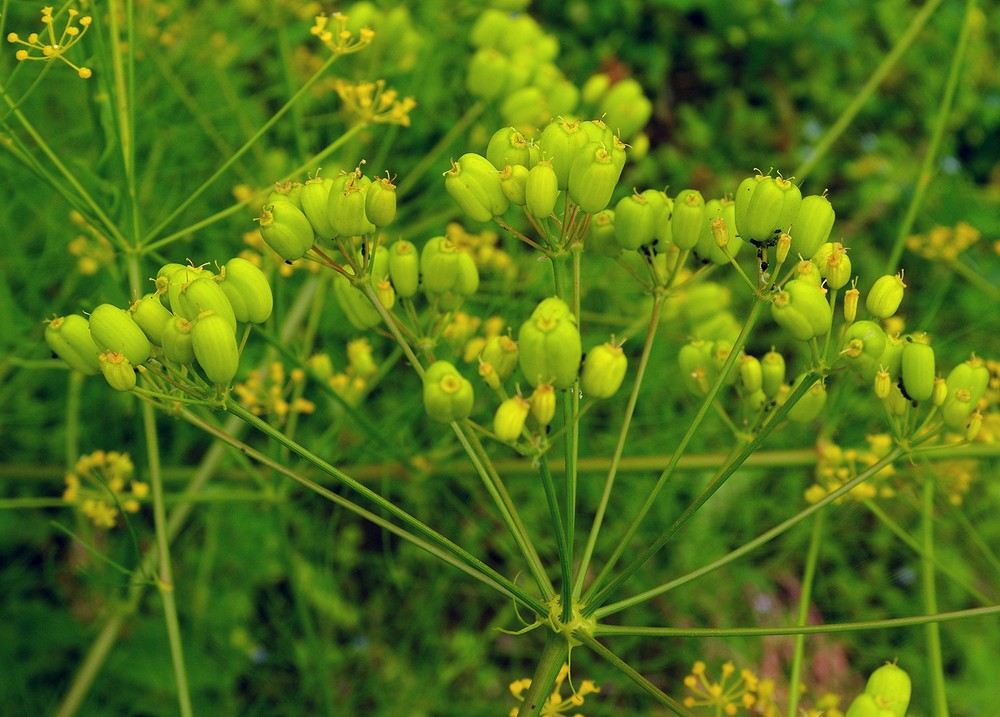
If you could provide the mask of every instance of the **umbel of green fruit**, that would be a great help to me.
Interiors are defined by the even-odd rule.
[[[738,234],[744,239],[758,246],[772,246],[783,232],[787,232],[796,220],[802,199],[800,190],[794,183],[781,177],[773,178],[769,175],[757,175],[743,180],[738,188],[735,200],[735,222]]]

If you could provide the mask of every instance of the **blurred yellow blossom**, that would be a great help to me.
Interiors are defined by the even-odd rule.
[[[65,478],[65,487],[62,496],[66,502],[77,505],[81,511],[96,527],[107,529],[114,528],[121,510],[135,514],[140,508],[140,501],[149,495],[149,485],[134,479],[134,466],[128,453],[99,450],[80,457],[71,471]]]
[[[573,689],[571,683],[571,695],[563,699],[561,693],[562,686],[569,674],[569,664],[563,664],[557,677],[551,694],[543,706],[540,714],[544,717],[555,717],[566,714],[575,708],[583,706],[586,696],[601,692],[600,688],[591,680],[583,680],[577,689]],[[524,700],[523,693],[531,687],[532,680],[528,678],[523,678],[510,683],[509,688],[513,696],[520,701]],[[510,710],[510,717],[515,717],[519,710],[518,706]],[[581,713],[575,713],[573,717],[582,717]]]
[[[92,20],[91,16],[81,16],[78,10],[71,8],[67,11],[68,18],[61,35],[57,38],[53,27],[55,19],[51,5],[42,8],[41,22],[44,26],[43,33],[44,39],[37,33],[30,33],[24,40],[15,32],[8,33],[7,38],[9,43],[21,45],[24,47],[16,51],[15,56],[18,61],[30,60],[47,62],[53,59],[59,59],[75,70],[81,78],[86,79],[92,77],[92,70],[86,67],[76,65],[65,57],[65,53],[82,39],[91,24]]]

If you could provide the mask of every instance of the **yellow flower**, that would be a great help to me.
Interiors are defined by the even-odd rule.
[[[314,17],[314,25],[309,31],[315,36],[336,56],[355,53],[370,45],[375,33],[369,28],[361,28],[356,39],[347,28],[347,16],[338,12],[330,16],[323,14]]]
[[[692,667],[691,673],[684,680],[684,684],[691,693],[683,699],[686,707],[711,707],[727,715],[735,715],[741,707],[747,708],[754,703],[753,689],[759,688],[760,684],[756,676],[748,670],[742,670],[738,679],[731,680],[736,670],[732,662],[725,662],[721,668],[721,676],[718,682],[714,682],[709,678],[704,661],[696,661]]]
[[[57,38],[53,28],[54,20],[52,7],[48,6],[42,9],[41,21],[44,26],[43,32],[47,41],[43,42],[37,33],[30,33],[25,41],[16,33],[12,32],[7,35],[8,42],[25,46],[14,54],[18,61],[32,60],[45,61],[58,58],[75,70],[81,78],[86,79],[92,76],[91,69],[76,65],[65,57],[65,53],[82,39],[91,24],[92,20],[90,16],[79,17],[79,11],[72,8],[68,10],[68,18],[61,35]]]
[[[557,677],[551,694],[542,707],[541,713],[542,717],[559,717],[566,714],[571,710],[583,705],[586,696],[601,692],[600,688],[591,680],[583,680],[579,688],[574,690],[571,683],[571,695],[564,699],[561,694],[562,686],[569,675],[569,664],[563,664]],[[510,683],[509,688],[513,696],[520,701],[524,701],[523,694],[530,686],[533,681],[529,678],[523,678]],[[520,708],[514,707],[510,712],[511,717],[515,717]],[[578,712],[574,717],[583,717]]]
[[[373,82],[364,81],[356,83],[343,79],[337,79],[331,83],[344,105],[345,110],[365,122],[396,124],[409,127],[411,123],[409,113],[416,105],[416,101],[410,97],[399,100],[397,91],[393,89],[386,89],[384,79]]]

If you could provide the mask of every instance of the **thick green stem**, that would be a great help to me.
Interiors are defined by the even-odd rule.
[[[567,605],[572,608],[572,598],[570,589],[571,577],[570,553],[566,543],[567,537],[562,521],[555,489],[554,480],[548,462],[547,456],[544,452],[538,459],[539,469],[551,518],[553,530],[556,534],[561,578],[561,589],[560,598],[563,605],[563,615],[561,619],[565,622],[571,619],[567,615]]]
[[[826,510],[819,510],[813,520],[813,526],[801,588],[798,609],[797,626],[806,626],[808,615],[819,552],[822,539]],[[798,713],[798,704],[800,693],[797,687],[800,684],[805,643],[805,634],[798,634],[795,639],[793,657],[789,682],[788,717],[796,717]]]
[[[937,612],[937,603],[934,560],[934,532],[933,528],[934,514],[933,506],[934,498],[934,480],[930,472],[925,472],[922,495],[921,525],[924,554],[921,562],[923,607],[926,614],[933,614]],[[936,622],[929,622],[925,626],[928,656],[930,662],[932,703],[934,717],[948,717],[949,713],[947,702],[940,634],[940,625]]]
[[[535,672],[531,680],[531,684],[524,694],[522,703],[517,713],[517,717],[538,717],[546,703],[560,671],[567,660],[569,652],[567,639],[561,634],[547,630],[545,643]]]

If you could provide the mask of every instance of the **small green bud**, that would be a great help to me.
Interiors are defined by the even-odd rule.
[[[529,398],[530,408],[530,414],[539,426],[546,426],[550,424],[555,414],[556,406],[556,398],[555,391],[552,385],[548,383],[542,383],[537,385]]]
[[[860,291],[853,287],[844,294],[844,304],[843,306],[845,322],[849,324],[855,321],[860,294]]]
[[[150,293],[133,302],[128,311],[132,318],[142,330],[151,343],[157,346],[161,346],[161,338],[163,329],[172,316],[171,312],[161,303],[156,293]]]
[[[405,240],[399,240],[389,246],[388,261],[388,267],[389,275],[396,292],[400,297],[409,298],[415,295],[419,286],[419,260],[416,248],[413,244]]]
[[[948,392],[946,380],[941,377],[937,377],[934,383],[934,387],[932,395],[932,402],[935,407],[939,408],[944,405],[948,396]]]
[[[51,351],[73,369],[85,375],[95,375],[101,371],[99,356],[101,351],[91,336],[87,319],[81,316],[72,314],[64,317],[55,317],[45,325],[45,340]]]
[[[800,279],[795,279],[786,283],[772,303],[772,315],[776,322],[798,340],[807,341],[815,337],[826,334],[832,326],[832,311],[822,290]]]
[[[783,356],[772,348],[769,352],[765,354],[761,361],[762,377],[762,390],[769,399],[774,399],[778,394],[785,381],[786,373],[786,365]]]
[[[423,380],[423,399],[426,412],[435,421],[446,423],[465,419],[470,415],[474,401],[474,392],[471,383],[463,377],[452,364],[446,361],[436,361],[428,367]]]
[[[508,127],[495,131],[487,147],[486,157],[498,171],[509,165],[519,165],[530,169],[538,159],[538,149],[519,132],[512,127]]]
[[[581,376],[581,387],[584,395],[601,399],[609,398],[617,392],[623,382],[627,369],[627,359],[620,345],[605,343],[595,347],[588,352],[585,360]]]
[[[903,281],[903,276],[901,272],[893,276],[889,275],[881,276],[875,283],[866,298],[866,307],[870,315],[876,318],[883,319],[893,316],[897,311],[902,300],[906,285]]]
[[[525,204],[529,212],[538,219],[545,219],[553,213],[560,193],[557,176],[551,162],[547,160],[541,160],[531,168],[528,173],[525,188]]]
[[[330,193],[334,185],[334,178],[317,176],[306,181],[300,195],[302,212],[309,222],[316,237],[323,239],[332,239],[337,233],[330,221],[329,208]]]
[[[562,300],[552,296],[540,303],[529,320],[522,324],[518,335],[519,361],[522,372],[530,385],[535,386],[541,383],[550,382],[557,388],[567,388],[573,385],[577,377],[582,355],[581,339],[575,318]]]
[[[89,324],[91,336],[98,347],[105,352],[114,352],[123,354],[133,366],[142,364],[149,358],[151,351],[150,341],[139,326],[126,311],[110,304],[101,304],[91,314]]]
[[[190,333],[193,350],[198,363],[211,383],[222,386],[228,386],[236,375],[239,362],[239,351],[234,331],[227,320],[223,316],[207,312],[196,319]]]
[[[824,407],[827,395],[825,386],[821,380],[817,380],[796,403],[792,406],[787,415],[788,419],[795,423],[807,423],[816,419]],[[792,388],[793,392],[802,381],[805,375],[800,375]]]
[[[493,365],[481,359],[479,361],[478,372],[480,376],[491,390],[498,390],[502,384],[502,382]]]
[[[778,238],[775,255],[778,265],[784,264],[791,246],[792,241],[791,237],[787,232],[783,232]]]
[[[907,341],[902,350],[901,369],[902,388],[905,394],[914,401],[926,401],[933,396],[935,380],[935,356],[933,348],[925,343]]]
[[[886,369],[882,368],[875,373],[874,391],[876,396],[881,400],[885,400],[889,397],[892,387],[892,383],[890,375]]]
[[[973,401],[969,388],[960,388],[950,392],[941,408],[941,414],[945,424],[950,429],[957,432],[965,432],[968,428],[971,416],[977,405],[977,401]]]
[[[520,436],[525,424],[530,408],[529,401],[518,395],[516,395],[503,401],[495,413],[493,425],[495,434],[498,440],[507,443],[514,443]]]
[[[895,664],[887,663],[872,673],[867,683],[865,693],[874,697],[879,708],[884,710],[888,709],[894,717],[905,717],[911,695],[911,681],[909,675]]]
[[[643,246],[653,242],[656,228],[657,210],[643,194],[634,193],[621,199],[617,204],[614,211],[614,227],[617,243],[623,250],[636,250]]]
[[[261,324],[267,321],[273,311],[273,293],[265,275],[258,267],[249,261],[240,257],[234,257],[224,265],[216,279],[229,301],[237,321],[247,323]]]
[[[392,223],[397,211],[397,199],[396,186],[387,172],[386,176],[375,179],[367,189],[365,201],[365,214],[369,222],[378,227],[385,227]]]
[[[795,222],[793,235],[794,239],[794,248],[797,253],[807,257],[813,256],[820,246],[827,242],[832,230],[835,219],[835,213],[830,202],[825,195],[810,195],[802,198]]]
[[[776,180],[768,175],[761,178],[754,177],[744,181],[737,192],[735,217],[737,230],[740,236],[758,246],[770,246],[774,244],[782,232],[787,232],[796,219],[801,202],[801,193],[797,186],[780,176]]]
[[[286,261],[294,261],[300,258],[312,247],[315,240],[315,232],[311,223],[302,211],[289,202],[279,202],[264,207],[262,214],[258,219],[261,235],[269,247]]]
[[[191,335],[192,322],[182,317],[177,316],[167,323],[161,335],[164,355],[167,359],[181,365],[188,365],[194,362],[195,358]]]
[[[99,359],[101,371],[110,386],[116,391],[127,392],[135,388],[137,381],[135,371],[126,357],[121,353],[111,351],[100,354]]]
[[[395,289],[387,277],[378,282],[374,288],[380,302],[386,310],[391,310],[395,303]]]
[[[610,75],[603,73],[599,73],[591,76],[586,80],[582,88],[582,98],[583,102],[589,105],[595,105],[604,97],[611,86],[612,81]]]
[[[607,207],[621,174],[622,168],[602,143],[592,142],[582,149],[574,160],[570,170],[567,188],[570,197],[585,213],[596,214]]]
[[[698,190],[688,189],[680,192],[674,200],[671,222],[671,232],[674,245],[683,250],[693,249],[697,245],[703,230],[703,226],[707,223],[704,198]]]
[[[587,251],[592,251],[611,258],[615,258],[621,255],[622,249],[617,240],[614,223],[615,215],[614,210],[606,209],[592,216],[586,236],[584,246]]]
[[[510,203],[516,206],[526,206],[526,201],[527,183],[529,176],[529,169],[520,165],[508,165],[500,172],[499,177],[501,184],[501,188]]]
[[[495,370],[502,382],[508,379],[512,374],[518,363],[518,345],[509,335],[494,336],[488,339],[481,353],[482,360],[489,363]]]

